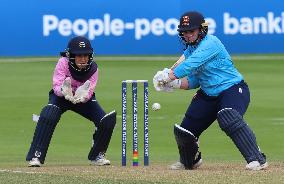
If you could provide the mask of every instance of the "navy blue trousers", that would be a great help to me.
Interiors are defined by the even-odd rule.
[[[27,155],[26,160],[29,161],[34,157],[38,157],[43,165],[44,163],[48,148],[53,132],[62,114],[68,110],[71,110],[79,114],[93,122],[97,128],[101,120],[106,114],[96,100],[94,93],[92,97],[89,101],[85,102],[87,103],[82,103],[74,104],[67,100],[63,97],[59,97],[55,95],[53,89],[49,93],[49,102],[52,106],[45,106],[42,111],[41,116],[43,112],[44,113],[50,113],[48,114],[44,114],[44,118],[40,119],[36,128],[31,146]],[[48,118],[47,116],[54,116]],[[57,108],[53,106],[57,106]]]
[[[185,116],[180,126],[190,131],[198,138],[204,130],[205,130],[216,120],[218,111],[225,108],[230,108],[234,109],[239,112],[243,117],[248,107],[250,100],[250,94],[248,86],[243,80],[238,84],[236,84],[224,91],[217,97],[212,97],[205,94],[201,89],[197,91],[196,95],[193,98],[185,114]]]
[[[72,102],[68,101],[63,97],[58,97],[58,96],[54,94],[53,90],[52,89],[49,93],[49,102],[47,103],[55,105],[61,109],[62,113],[62,114],[68,110],[74,111],[75,112],[86,118],[94,123],[96,127],[100,121],[105,115],[106,114],[105,112],[99,104],[96,99],[95,94],[93,94],[92,98],[88,101],[86,103],[82,103],[74,104]]]

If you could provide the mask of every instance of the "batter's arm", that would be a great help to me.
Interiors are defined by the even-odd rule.
[[[173,70],[175,68],[181,63],[185,60],[185,56],[183,54],[174,64],[170,69]]]
[[[180,89],[182,89],[186,90],[190,89],[189,85],[189,81],[188,81],[187,77],[185,77],[181,79],[181,84]]]

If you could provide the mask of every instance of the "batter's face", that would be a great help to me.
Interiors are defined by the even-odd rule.
[[[87,65],[89,59],[89,55],[87,54],[83,54],[81,55],[76,55],[75,58],[75,62],[78,68],[81,69],[85,68]]]
[[[182,33],[182,34],[184,38],[187,43],[193,43],[198,39],[199,29],[199,28],[189,31],[186,31]]]

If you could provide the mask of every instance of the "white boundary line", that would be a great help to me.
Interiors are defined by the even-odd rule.
[[[38,172],[26,171],[14,170],[2,169],[1,168],[0,173],[8,172],[9,173],[17,173],[32,174],[41,174],[44,172]]]
[[[162,61],[166,60],[166,61],[170,60],[175,61],[178,59],[178,56],[170,55],[168,56],[97,56],[96,55],[95,60],[100,61],[100,60],[107,61]],[[24,58],[18,57],[0,57],[0,63],[21,62],[48,62],[52,61],[56,62],[57,61],[59,57],[29,57],[31,58],[25,57]],[[231,57],[234,60],[283,60],[284,62],[284,55],[236,55]]]

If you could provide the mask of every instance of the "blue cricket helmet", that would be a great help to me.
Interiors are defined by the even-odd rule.
[[[191,31],[198,28],[201,28],[203,23],[205,23],[205,20],[202,14],[198,12],[194,11],[190,12],[187,12],[183,14],[180,18],[180,23],[179,23],[177,31],[180,32]]]
[[[72,69],[80,72],[84,72],[89,71],[92,64],[94,63],[93,58],[93,49],[91,44],[89,40],[86,38],[82,36],[76,36],[69,41],[66,50],[65,48],[65,52],[61,52],[61,56],[66,57],[68,58],[69,62],[69,67],[70,65]],[[75,56],[78,55],[88,55],[89,57],[89,59],[87,63],[85,68],[82,69],[78,68],[78,67],[75,62]]]
[[[90,41],[86,38],[82,36],[77,36],[73,38],[68,42],[67,47],[64,52],[60,52],[61,57],[67,57],[68,59],[69,70],[71,74],[72,77],[76,80],[82,82],[84,82],[90,78],[97,70],[97,65],[94,60],[93,48],[92,47]],[[75,56],[77,55],[88,55],[88,61],[84,68],[80,68],[76,65],[75,60]]]
[[[183,14],[180,18],[180,23],[179,23],[177,31],[179,32],[179,36],[184,44],[185,44],[187,48],[188,45],[195,45],[199,43],[207,34],[208,30],[208,23],[205,22],[205,18],[204,17],[201,13],[195,11],[191,11]],[[196,41],[189,43],[185,40],[183,36],[183,32],[195,30],[195,29],[199,29],[199,35]]]
[[[69,53],[72,54],[76,55],[85,54],[93,54],[93,49],[89,40],[86,38],[82,36],[78,36],[73,38],[69,41],[67,48]]]

